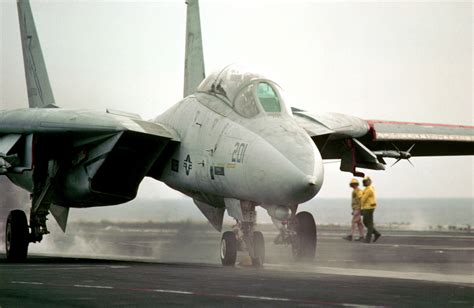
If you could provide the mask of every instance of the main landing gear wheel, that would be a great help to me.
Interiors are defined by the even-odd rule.
[[[220,252],[222,265],[227,266],[234,266],[236,262],[237,252],[237,241],[236,234],[231,231],[227,231],[223,233],[221,243]]]
[[[307,212],[301,212],[296,215],[296,238],[293,244],[293,253],[296,261],[308,262],[313,261],[315,257],[317,233],[316,226],[313,216]]]
[[[9,213],[6,226],[5,238],[6,256],[8,261],[15,262],[20,262],[26,260],[27,256],[28,249],[29,239],[28,240],[29,232],[26,214],[21,210],[14,210]]]
[[[265,256],[265,245],[264,238],[262,232],[258,231],[254,231],[253,234],[253,245],[255,258],[252,258],[252,265],[255,266],[261,266],[264,264]]]

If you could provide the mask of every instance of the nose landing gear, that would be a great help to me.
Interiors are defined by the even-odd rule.
[[[245,240],[245,236],[239,235],[239,230],[234,231],[227,231],[223,233],[221,241],[220,254],[222,265],[227,266],[234,266],[237,259],[237,253],[240,251],[248,252],[251,259],[252,265],[258,267],[263,265],[265,260],[265,245],[263,233],[259,231],[254,231],[251,238]]]
[[[227,266],[234,266],[236,262],[237,256],[238,251],[248,251],[250,255],[250,251],[247,247],[245,241],[241,238],[233,231],[225,231],[222,237],[220,250],[221,252],[221,259],[222,265]],[[258,231],[254,231],[253,234],[252,244],[253,246],[253,256],[251,256],[252,266],[256,266],[258,267],[263,265],[265,260],[265,245],[264,238],[262,232]]]
[[[272,220],[276,226],[280,231],[280,233],[274,241],[275,245],[291,245],[294,260],[298,262],[310,262],[314,260],[316,250],[317,234],[316,225],[313,216],[308,212],[301,212],[295,215],[293,210],[292,212],[291,218],[287,221],[282,222],[275,219]]]
[[[255,266],[261,266],[264,264],[265,258],[265,245],[264,238],[262,232],[258,231],[254,231],[253,234],[253,246],[254,256],[252,259],[252,264]]]
[[[241,206],[243,220],[238,220],[233,231],[224,232],[221,241],[221,261],[224,266],[234,266],[237,258],[238,251],[245,251],[249,253],[253,266],[263,266],[265,259],[265,244],[263,234],[259,231],[254,231],[256,219],[255,205],[250,206]],[[287,220],[282,221],[272,217],[273,222],[280,232],[274,242],[277,245],[282,245],[291,246],[294,260],[298,262],[310,262],[314,260],[316,249],[317,233],[315,221],[312,214],[308,212],[301,212],[296,215],[297,206],[289,206],[291,214]]]
[[[306,212],[301,212],[296,215],[294,224],[292,227],[294,233],[291,242],[292,247],[293,255],[296,261],[309,262],[314,260],[315,256],[316,248],[317,234],[316,225],[313,217],[310,213]]]
[[[220,254],[222,265],[227,266],[234,266],[236,261],[237,253],[237,246],[238,244],[236,234],[232,231],[227,231],[223,233],[222,237],[220,250]]]
[[[265,244],[263,234],[259,231],[255,231],[256,217],[255,205],[250,203],[242,203],[239,207],[241,211],[240,219],[235,218],[237,222],[233,231],[227,231],[223,233],[220,250],[221,261],[224,266],[234,266],[237,258],[237,251],[243,251],[248,252],[251,260],[251,265],[259,267],[263,265],[265,260]]]

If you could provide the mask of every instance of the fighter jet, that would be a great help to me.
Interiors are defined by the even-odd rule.
[[[290,246],[296,261],[314,260],[316,247],[316,226],[313,216],[307,212],[298,212],[299,205],[315,197],[320,190],[324,180],[324,160],[340,159],[340,170],[363,176],[358,168],[381,170],[385,168],[384,158],[406,159],[417,156],[474,155],[474,127],[365,120],[353,116],[340,114],[318,114],[291,107],[284,98],[278,84],[262,75],[232,65],[206,76],[205,72],[198,0],[187,0],[186,43],[184,98],[155,119],[147,121],[132,113],[109,110],[102,112],[61,109],[54,99],[30,5],[28,0],[18,0],[19,21],[29,104],[30,108],[0,111],[0,174],[6,176],[15,184],[30,192],[32,201],[29,217],[21,210],[12,210],[7,219],[5,244],[7,260],[20,261],[27,259],[28,244],[39,242],[48,234],[47,217],[50,212],[65,232],[69,209],[114,205],[128,202],[136,197],[139,184],[146,177],[151,177],[190,197],[216,230],[221,231],[225,212],[236,220],[235,228],[222,234],[220,257],[223,265],[230,266],[235,264],[238,251],[248,253],[255,266],[264,264],[265,250],[264,237],[256,228],[256,206],[264,207],[280,232],[274,243]]]

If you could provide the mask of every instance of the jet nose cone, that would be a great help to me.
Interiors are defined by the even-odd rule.
[[[294,186],[294,190],[291,195],[290,203],[295,204],[299,204],[311,200],[320,190],[322,186],[324,176],[322,162],[316,158],[313,165],[314,171],[312,174],[302,175],[302,179],[298,184]]]
[[[291,191],[288,194],[286,203],[291,204],[299,204],[311,200],[321,189],[324,177],[322,160],[319,152],[312,141],[310,138],[304,147],[301,142],[298,147],[293,147],[282,153],[289,162],[293,171],[285,173],[284,181],[288,182],[288,187],[291,187]]]
[[[310,146],[306,151],[298,150],[292,147],[287,147],[287,151],[277,150],[273,146],[261,139],[250,146],[246,155],[249,157],[245,164],[245,174],[248,184],[249,200],[251,200],[265,204],[286,205],[303,203],[313,198],[319,191],[322,185],[323,177],[322,162],[318,151]],[[298,160],[297,157],[303,157]]]
[[[248,158],[245,164],[245,173],[248,180],[248,190],[253,200],[265,204],[286,205],[303,203],[313,198],[319,191],[323,183],[324,173],[321,155],[309,135],[292,121],[273,121],[269,119],[261,134],[265,138],[258,138],[249,147],[246,154]]]
[[[285,153],[283,153],[290,161],[302,174],[302,178],[296,190],[293,194],[293,198],[292,202],[300,204],[313,198],[320,190],[322,186],[324,178],[324,170],[321,156],[313,141],[312,141],[306,133],[304,136],[300,136],[301,140],[299,143],[298,147],[293,148]]]

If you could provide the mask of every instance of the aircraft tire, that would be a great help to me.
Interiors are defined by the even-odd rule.
[[[265,243],[263,234],[259,231],[254,231],[253,236],[253,242],[255,258],[252,258],[252,265],[258,267],[263,265],[265,260]]]
[[[9,213],[7,220],[5,235],[5,240],[6,256],[8,261],[13,262],[21,262],[26,260],[27,256],[29,240],[28,241],[29,232],[26,214],[21,210],[14,210]]]
[[[311,213],[305,212],[301,212],[296,215],[297,222],[296,235],[295,243],[293,245],[293,249],[295,260],[299,262],[310,262],[314,260],[315,256],[316,248],[317,234],[316,225],[313,217]]]
[[[220,253],[222,265],[227,266],[234,266],[236,262],[237,254],[237,243],[236,234],[231,231],[227,231],[223,233],[221,243],[220,249]]]

